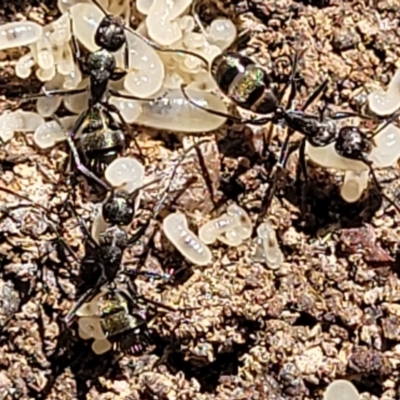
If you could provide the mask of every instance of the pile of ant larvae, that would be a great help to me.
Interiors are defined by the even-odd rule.
[[[112,349],[112,343],[109,339],[116,335],[133,330],[142,324],[143,320],[130,314],[127,300],[122,294],[117,291],[110,291],[103,289],[100,293],[93,298],[90,302],[85,303],[77,310],[76,315],[78,318],[78,335],[84,340],[94,339],[91,347],[94,353],[98,355],[103,354]]]
[[[153,102],[118,98],[112,98],[111,102],[117,106],[127,122],[164,130],[177,130],[190,133],[212,131],[224,124],[225,118],[209,114],[186,101],[180,88],[182,83],[187,85],[188,94],[195,102],[218,111],[227,112],[226,107],[221,98],[210,92],[217,87],[208,68],[214,58],[220,54],[232,44],[237,35],[236,26],[227,18],[217,18],[207,27],[201,26],[200,32],[195,32],[196,24],[194,17],[187,14],[192,0],[176,2],[171,5],[165,0],[144,1],[136,3],[139,11],[145,15],[145,19],[136,31],[129,28],[126,33],[129,58],[128,63],[129,68],[125,77],[117,82],[110,82],[110,87],[122,93],[145,99],[155,99]],[[34,70],[38,79],[44,82],[43,91],[56,90],[70,90],[88,87],[88,78],[83,77],[75,59],[71,44],[72,33],[77,39],[79,43],[90,52],[98,50],[94,40],[96,30],[104,16],[103,12],[91,2],[79,3],[73,0],[59,0],[58,5],[63,16],[43,27],[32,21],[23,21],[10,23],[0,26],[0,50],[24,47],[28,47],[30,51],[21,57],[16,64],[16,75],[22,79],[27,79]],[[51,98],[42,98],[37,101],[37,112],[44,117],[48,117],[55,113],[62,101],[70,112],[80,114],[88,105],[89,91],[79,95]],[[209,62],[208,66],[199,58],[179,52],[168,52],[158,51],[154,48],[168,50],[177,49],[190,51],[201,56]],[[118,68],[125,69],[124,47],[115,53]],[[117,15],[125,12],[125,7],[118,7],[110,1],[109,11]],[[109,1],[101,1],[107,7]],[[158,101],[163,95],[167,98]]]
[[[253,224],[247,212],[236,204],[232,204],[227,207],[227,211],[220,216],[207,222],[199,228],[197,236],[189,227],[186,216],[182,213],[177,212],[169,215],[163,220],[163,230],[166,237],[183,256],[190,262],[196,265],[203,266],[207,265],[212,262],[212,254],[208,245],[213,244],[218,241],[228,246],[237,247],[252,236]],[[276,237],[275,231],[270,223],[262,223],[257,229],[258,236],[255,261],[265,262],[269,268],[274,269],[279,268],[284,260],[283,255]]]
[[[347,202],[351,203],[356,202],[360,199],[368,185],[369,181],[369,167],[363,162],[342,157],[335,150],[333,143],[325,147],[315,147],[306,142],[306,153],[311,161],[325,168],[331,168],[337,170],[345,171],[343,182],[340,191],[341,197]],[[393,124],[389,124],[378,133],[374,138],[375,145],[367,158],[372,162],[372,168],[388,168],[395,165],[400,156],[400,129]]]

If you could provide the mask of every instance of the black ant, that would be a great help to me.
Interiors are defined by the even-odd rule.
[[[179,166],[186,157],[193,149],[197,149],[200,145],[209,141],[209,139],[203,139],[188,148],[184,152],[179,158],[169,178],[169,183],[153,209],[151,217],[134,233],[129,237],[124,228],[131,224],[136,214],[136,201],[140,191],[144,188],[160,180],[158,179],[142,186],[134,190],[133,194],[129,194],[121,190],[113,190],[106,201],[102,205],[101,213],[104,220],[109,226],[101,233],[97,239],[92,236],[83,222],[76,214],[73,208],[69,207],[71,211],[77,219],[83,233],[86,238],[91,249],[89,256],[85,259],[85,263],[89,270],[88,275],[93,276],[93,267],[97,268],[97,271],[100,275],[97,279],[96,283],[87,290],[78,300],[65,319],[65,323],[69,324],[73,318],[78,308],[85,302],[92,298],[102,286],[113,282],[121,270],[123,252],[129,247],[136,243],[142,238],[150,224],[152,219],[156,218],[167,198],[173,180],[177,172]],[[170,274],[159,274],[140,271],[140,266],[132,271],[125,271],[124,274],[129,275],[135,278],[139,275],[144,275],[156,279],[167,280],[171,278]]]
[[[149,185],[147,184],[136,190],[129,201],[125,204],[130,211],[123,212],[124,205],[121,209],[122,213],[111,211],[106,206],[103,213],[113,219],[115,225],[106,230],[100,237],[99,243],[93,238],[82,221],[69,203],[69,208],[76,217],[83,232],[88,241],[95,251],[95,257],[85,261],[93,264],[100,269],[100,276],[91,288],[86,291],[75,304],[64,320],[67,326],[71,325],[77,311],[83,304],[92,300],[102,287],[114,291],[110,285],[114,285],[114,281],[121,269],[123,252],[129,246],[139,241],[145,233],[151,222],[151,218],[130,237],[121,227],[132,221],[135,216],[134,207],[131,208],[140,190]],[[158,302],[138,294],[134,281],[127,280],[128,291],[123,297],[129,305],[129,312],[125,313],[126,320],[120,320],[119,328],[115,325],[112,335],[116,348],[122,350],[130,349],[136,351],[140,351],[142,341],[148,337],[146,321],[140,308],[140,304],[149,305],[170,311],[187,311],[188,309],[178,309]],[[204,139],[185,150],[176,162],[167,187],[159,199],[152,212],[152,218],[156,218],[167,198],[172,182],[180,165],[190,151],[202,144],[210,140]],[[172,275],[140,271],[140,267],[134,270],[124,271],[125,275],[135,278],[140,275],[146,276],[155,279],[169,280]],[[29,206],[49,214],[49,210],[25,196],[15,192],[5,187],[0,187],[0,191],[13,195],[24,201],[28,202]],[[61,236],[53,225],[53,220],[49,216],[49,224],[69,254],[77,263],[81,263],[76,256],[74,252]],[[110,310],[110,314],[122,317],[117,306],[114,310]],[[108,323],[113,320],[109,314]]]
[[[220,116],[241,124],[263,125],[271,122],[270,128],[264,139],[264,153],[271,140],[273,125],[286,126],[288,131],[281,149],[277,165],[280,169],[284,167],[289,154],[289,140],[295,131],[305,136],[300,146],[300,163],[306,178],[305,159],[305,141],[316,147],[323,147],[335,142],[335,148],[340,155],[361,161],[367,164],[377,185],[377,181],[371,165],[366,157],[367,152],[362,152],[357,146],[351,151],[351,147],[343,145],[351,143],[356,146],[357,141],[349,142],[349,137],[355,140],[357,135],[364,145],[371,148],[366,141],[368,137],[357,128],[349,127],[339,129],[335,121],[355,117],[374,120],[379,118],[354,112],[330,112],[325,116],[326,107],[319,109],[319,115],[309,114],[307,110],[314,101],[325,92],[330,81],[326,78],[311,94],[306,100],[300,109],[295,110],[291,109],[297,93],[296,80],[297,66],[302,53],[296,52],[292,62],[292,70],[291,77],[281,92],[267,72],[248,57],[237,53],[223,53],[215,58],[212,62],[210,68],[211,73],[221,92],[237,105],[245,110],[253,112],[262,116],[255,118],[242,118],[207,108],[189,98],[185,90],[185,85],[181,85],[182,91],[186,99],[190,104],[215,115]],[[275,173],[263,203],[263,209],[259,216],[259,220],[265,215],[275,190],[279,175]],[[290,85],[290,92],[286,106],[282,106],[282,98]],[[197,23],[201,24],[200,19],[193,4],[193,14]],[[385,122],[385,127],[398,116],[396,115]]]
[[[144,101],[155,101],[155,98],[147,99],[123,94],[109,88],[109,81],[118,81],[126,75],[127,71],[118,68],[114,53],[125,45],[125,67],[128,68],[129,51],[125,31],[129,32],[143,40],[158,51],[172,53],[179,53],[194,56],[200,59],[207,65],[207,60],[187,50],[163,49],[148,39],[126,26],[120,18],[108,14],[97,0],[92,0],[95,5],[103,12],[105,16],[98,26],[95,35],[95,42],[100,49],[90,53],[86,59],[81,54],[77,38],[72,34],[73,53],[83,73],[90,76],[89,88],[84,88],[69,90],[52,90],[33,95],[26,95],[21,101],[35,99],[45,96],[67,96],[79,94],[90,91],[89,107],[78,118],[71,131],[67,133],[67,140],[77,169],[88,178],[93,180],[108,191],[108,187],[95,173],[104,172],[104,167],[113,160],[125,148],[125,135],[120,126],[110,113],[115,113],[126,131],[135,143],[141,158],[144,158],[139,145],[136,140],[136,134],[132,132],[131,128],[124,119],[119,109],[108,101],[110,95],[125,99]],[[52,116],[57,120],[56,116]]]

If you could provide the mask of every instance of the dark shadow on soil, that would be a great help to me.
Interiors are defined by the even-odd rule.
[[[187,379],[195,378],[200,384],[200,393],[214,393],[222,376],[237,375],[241,364],[240,358],[243,354],[247,353],[254,344],[254,340],[250,337],[252,333],[259,331],[261,328],[259,324],[253,321],[249,321],[242,317],[234,317],[239,331],[243,333],[245,337],[245,343],[241,344],[233,343],[230,351],[222,353],[218,353],[218,348],[214,347],[215,360],[211,363],[207,363],[203,357],[201,363],[194,360],[189,360],[185,359],[185,355],[181,352],[174,351],[169,354],[167,362],[168,367],[174,374],[178,371],[185,371],[185,375]]]

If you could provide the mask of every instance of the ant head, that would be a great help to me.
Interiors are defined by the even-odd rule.
[[[330,122],[318,124],[315,130],[312,131],[310,135],[307,136],[307,139],[310,144],[315,147],[324,147],[335,141],[337,135],[337,131],[335,125],[332,121],[328,121]]]
[[[350,127],[344,127],[340,130],[337,138],[335,142],[335,149],[338,154],[346,158],[356,160],[365,161],[367,155],[371,152],[372,148],[372,143],[365,133],[364,133],[357,127],[348,126]]]
[[[98,80],[104,80],[109,79],[112,74],[116,68],[116,61],[114,55],[106,50],[100,50],[89,54],[87,61],[87,68],[90,75],[94,78]]]
[[[119,50],[126,42],[126,38],[123,21],[118,17],[108,15],[103,18],[98,27],[95,33],[95,41],[96,45],[111,52],[115,52]]]
[[[135,203],[136,197],[124,191],[113,191],[110,195],[106,200],[102,207],[102,212],[103,218],[106,223],[113,225],[124,226],[128,225],[132,222],[135,215]]]

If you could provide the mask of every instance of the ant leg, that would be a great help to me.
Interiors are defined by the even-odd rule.
[[[296,79],[295,79],[297,72],[299,60],[306,50],[305,48],[304,50],[300,51],[296,51],[293,59],[292,66],[292,72],[291,76],[290,83],[291,88],[287,104],[287,109],[290,110],[292,106],[292,104],[296,96],[297,92]]]
[[[98,184],[104,189],[109,192],[110,188],[103,180],[102,180],[98,177],[92,172],[81,162],[79,154],[77,149],[71,137],[67,136],[67,142],[70,148],[73,158],[76,167],[79,172],[88,178],[92,180]]]
[[[7,193],[27,202],[31,205],[30,206],[45,212],[45,214],[49,215],[49,210],[25,196],[15,192],[5,187],[0,186],[0,191]],[[64,248],[74,260],[79,263],[79,261],[76,255],[72,249],[66,241],[61,237],[59,232],[53,224],[54,222],[49,217],[49,221],[48,227],[49,225],[51,231],[57,236],[57,238]],[[3,219],[8,210],[2,209],[3,214],[0,219]],[[15,209],[19,208],[28,207],[27,205],[16,206]],[[9,216],[11,219],[12,217],[10,214]]]
[[[136,96],[124,94],[114,90],[110,89],[108,91],[110,95],[120,98],[129,100],[146,101],[150,102],[157,101],[163,98],[166,95],[155,98],[141,98]]]
[[[300,196],[301,206],[302,210],[306,211],[307,209],[306,203],[307,205],[306,196],[307,198],[309,179],[308,181],[307,164],[305,155],[306,139],[307,138],[303,138],[300,144],[299,153],[299,164],[297,170],[296,178],[297,184],[300,190]],[[300,179],[300,175],[303,175],[304,179],[303,184]]]
[[[127,26],[123,26],[125,30],[141,40],[159,52],[165,53],[169,53],[185,55],[191,56],[196,58],[202,61],[207,68],[207,70],[210,66],[210,64],[208,60],[199,54],[183,49],[167,49],[160,46],[154,42],[150,40],[150,39],[143,36],[141,34]]]
[[[132,282],[128,281],[127,283],[129,292],[135,295],[133,297],[137,300],[141,300],[152,305],[165,310],[173,312],[181,311],[196,310],[200,308],[198,307],[186,308],[176,308],[154,300],[148,298],[142,295],[139,295],[136,290]]]
[[[263,134],[263,150],[262,158],[263,156],[266,160],[267,159],[269,154],[270,154],[269,146],[271,142],[274,128],[274,124],[270,123],[270,125],[266,134]]]
[[[275,168],[270,177],[271,178],[269,186],[265,195],[262,201],[262,209],[257,218],[256,225],[257,226],[259,225],[266,214],[267,213],[273,197],[276,191],[277,184],[280,177],[282,171],[286,164],[289,153],[289,141],[294,131],[288,128],[288,132],[283,143],[278,161],[275,166]]]
[[[102,13],[106,16],[108,16],[109,15],[107,11],[101,4],[98,0],[91,0],[94,5],[98,8],[99,8]]]
[[[355,112],[334,112],[336,113],[329,114],[329,118],[334,120],[338,120],[343,119],[356,117],[368,120],[375,120],[378,118],[375,116],[370,116],[362,114]]]
[[[290,91],[288,100],[286,108],[290,110],[292,106],[292,104],[295,98],[297,93],[297,89],[296,82],[295,78],[297,71],[299,56],[298,52],[296,52],[293,60],[292,69],[292,76],[290,82]]]
[[[378,127],[375,131],[371,133],[368,137],[370,139],[377,135],[378,134],[395,121],[400,115],[400,110],[399,110],[393,114],[387,119],[385,120],[383,124]]]
[[[64,323],[69,327],[76,313],[82,305],[86,302],[90,301],[94,298],[96,293],[100,288],[103,284],[105,282],[101,282],[101,278],[100,278],[94,287],[87,290],[75,303],[64,319]]]
[[[390,205],[394,206],[397,211],[400,212],[400,207],[388,196],[383,192],[383,189],[377,178],[372,166],[372,162],[366,160],[362,161],[367,165],[371,174],[373,181],[379,192],[382,197],[387,200]]]
[[[139,157],[144,164],[145,161],[145,157],[138,142],[136,138],[136,136],[133,132],[131,127],[125,120],[122,115],[121,111],[115,105],[108,103],[100,103],[107,109],[111,112],[115,112],[120,120],[121,123],[124,127],[127,132],[128,136],[132,139],[139,153]]]
[[[308,182],[307,164],[306,161],[305,152],[306,142],[306,138],[303,138],[300,144],[299,151],[299,160],[300,170],[305,180],[305,182]]]
[[[210,198],[212,202],[214,207],[216,207],[216,203],[214,197],[214,193],[213,184],[208,170],[202,153],[199,147],[196,146],[195,149],[196,153],[203,176],[204,180],[210,196]]]
[[[74,142],[73,139],[77,130],[76,128],[77,124],[76,124],[72,131],[66,134],[66,140],[69,146],[75,165],[79,172],[86,176],[88,178],[93,180],[107,191],[111,188],[103,181],[99,178],[92,172],[81,162],[79,154]],[[60,120],[57,116],[53,114],[52,117],[59,125],[59,126],[63,128],[62,124]]]
[[[301,108],[301,111],[306,111],[306,110],[317,98],[319,96],[326,91],[327,87],[329,83],[329,78],[326,78],[311,94]]]
[[[129,70],[129,56],[130,52],[129,47],[127,41],[124,47],[124,66],[125,70]]]
[[[85,60],[82,56],[80,50],[79,44],[74,32],[73,20],[70,13],[69,15],[69,22],[70,26],[71,38],[72,51],[75,59],[78,63],[79,68],[80,68],[83,74],[87,74],[89,72],[86,66]]]
[[[197,103],[189,97],[185,89],[186,84],[181,84],[181,90],[185,100],[193,106],[202,110],[208,113],[225,118],[229,119],[240,124],[244,124],[263,125],[272,120],[272,117],[265,117],[254,119],[246,119],[238,117],[222,112],[208,108]]]
[[[84,222],[77,214],[75,209],[69,200],[68,202],[67,200],[67,207],[71,212],[75,219],[77,219],[80,228],[84,236],[88,239],[90,243],[94,248],[98,248],[100,247],[96,241],[94,239],[86,226]]]
[[[195,144],[186,149],[183,153],[179,158],[170,176],[169,182],[163,194],[158,202],[154,208],[153,213],[153,217],[155,218],[160,210],[168,194],[173,181],[177,172],[178,168],[186,157],[190,152],[191,151],[196,148],[202,144],[210,141],[210,139],[202,139],[204,140],[200,140]]]
[[[61,90],[44,90],[40,93],[29,95],[23,95],[21,101],[22,102],[38,99],[44,97],[65,96],[70,96],[78,94],[81,94],[87,91],[87,88],[79,88],[81,89]]]

